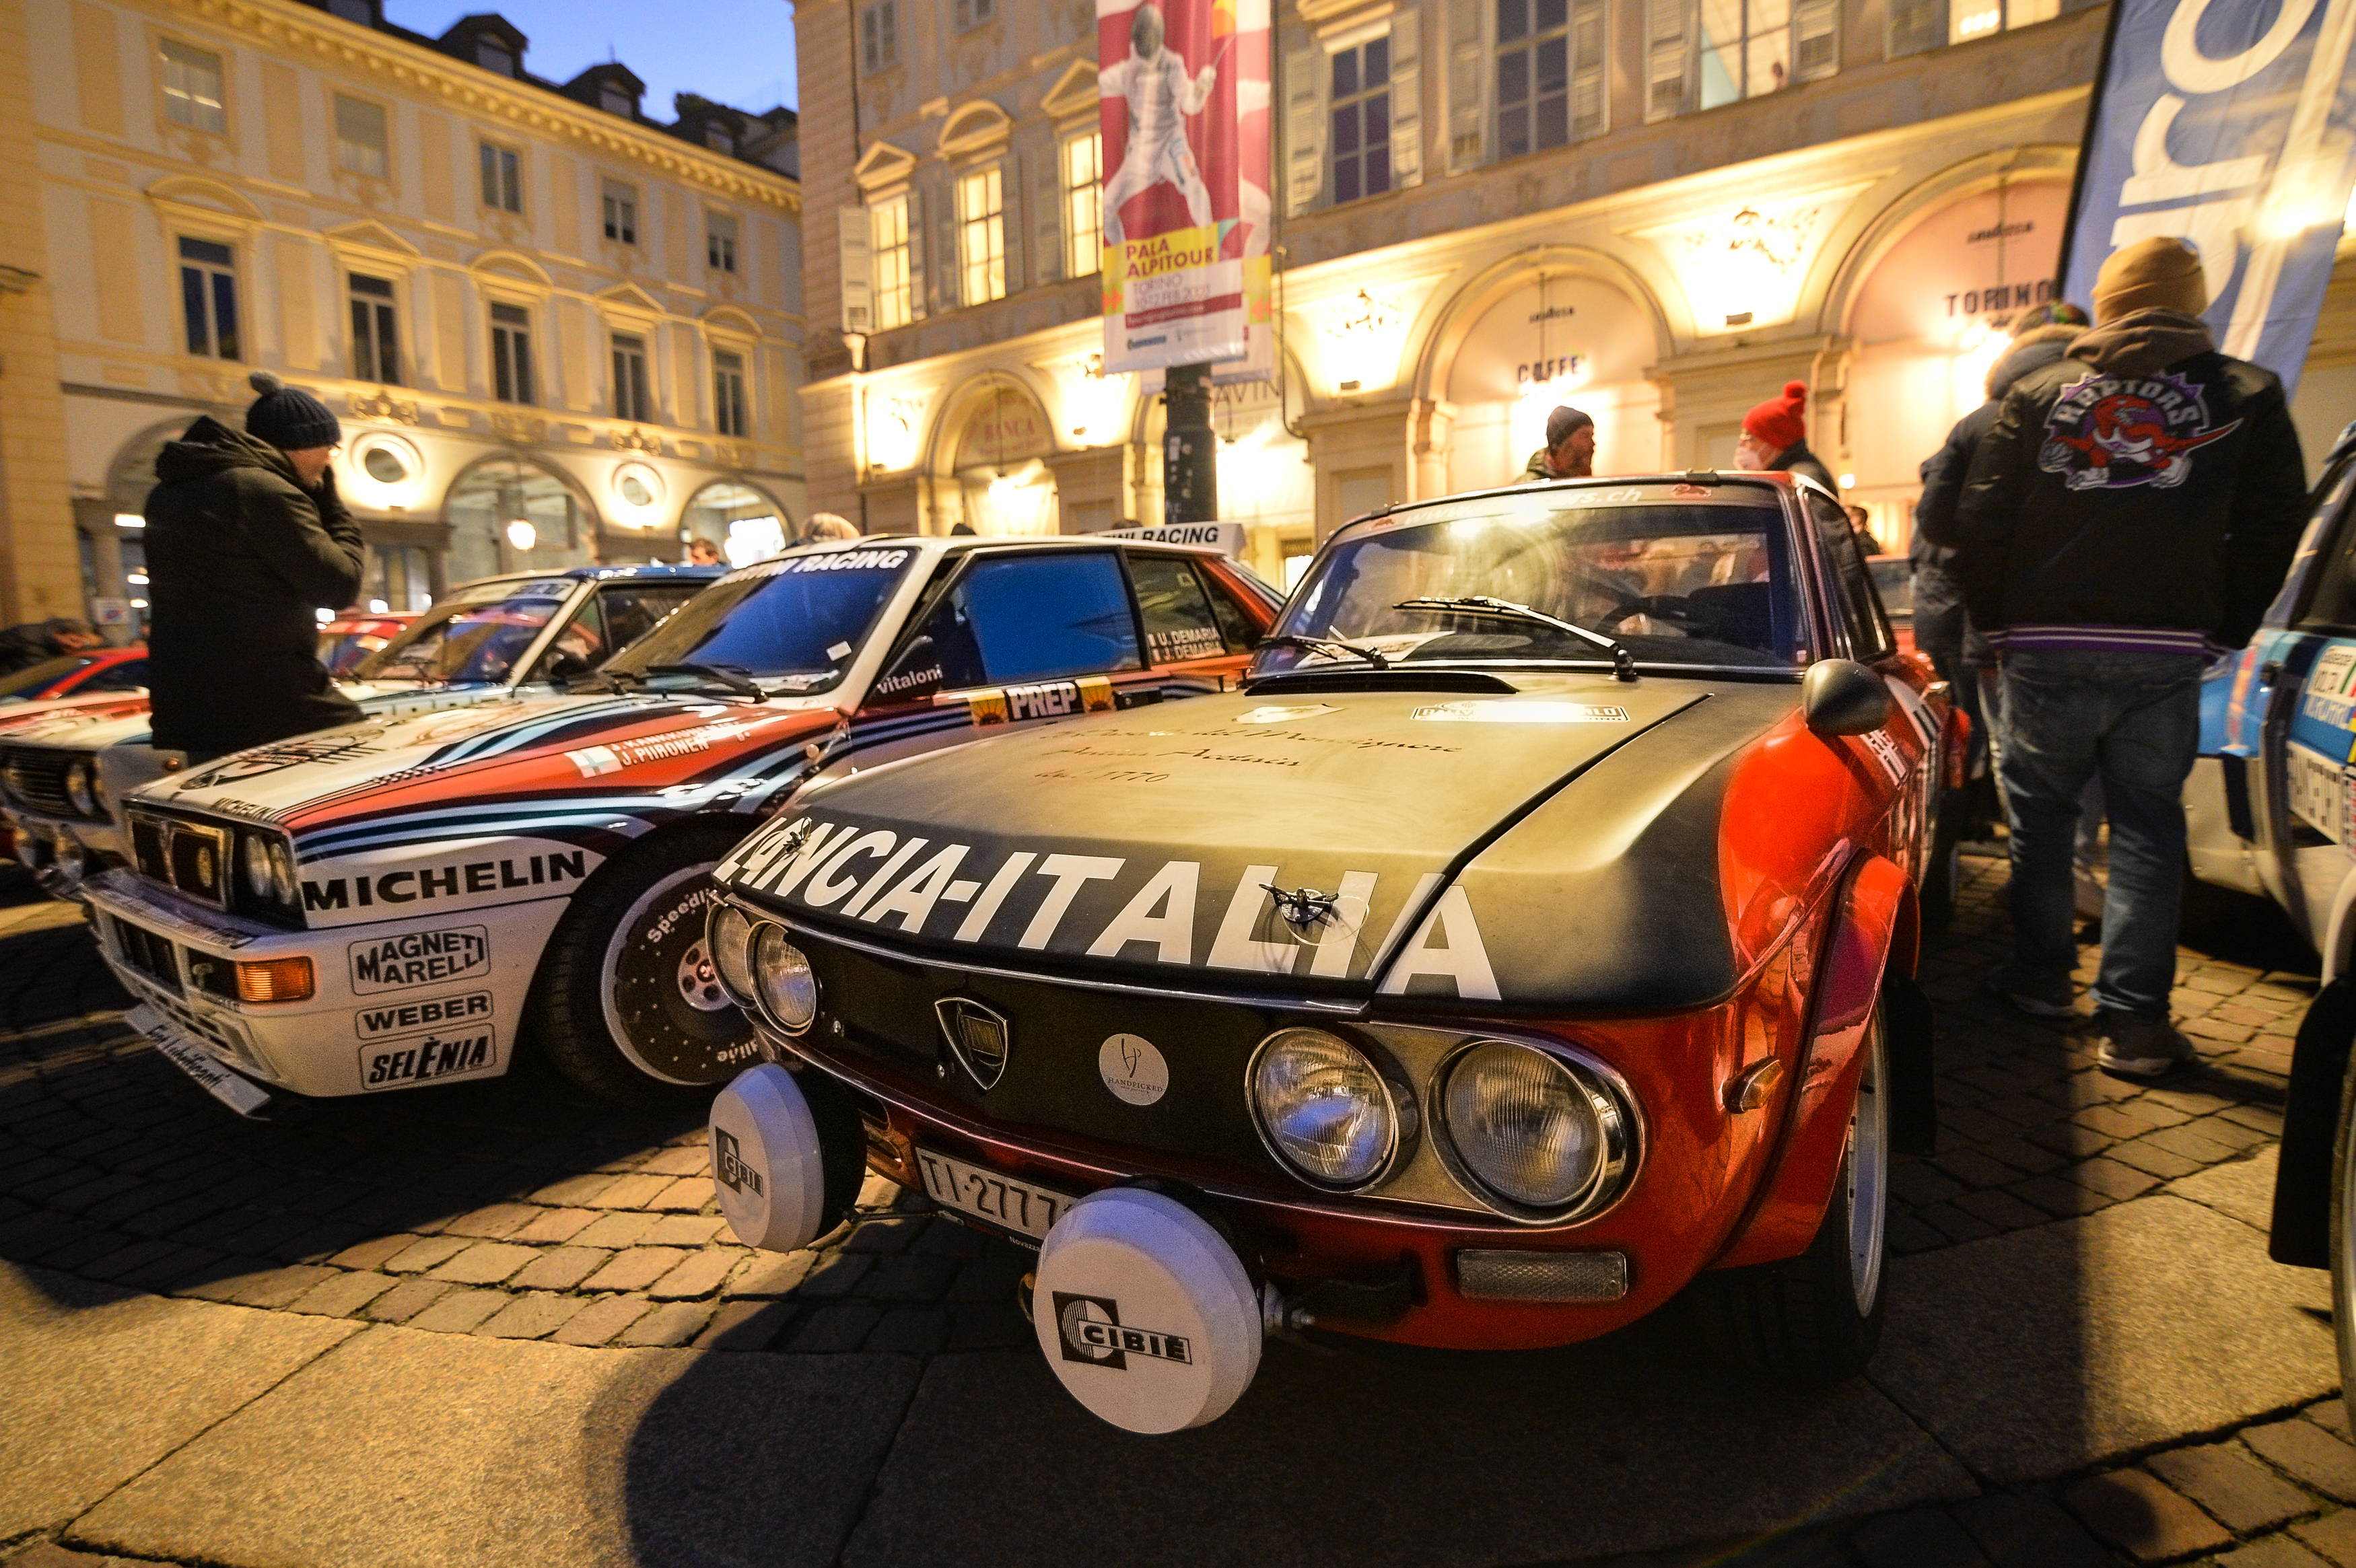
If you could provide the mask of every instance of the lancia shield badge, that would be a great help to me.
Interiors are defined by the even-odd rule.
[[[1009,1023],[1001,1014],[968,997],[948,997],[936,1001],[936,1012],[950,1049],[969,1077],[985,1092],[992,1088],[1003,1073],[1008,1051]]]

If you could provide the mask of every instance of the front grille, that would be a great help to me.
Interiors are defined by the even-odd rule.
[[[64,776],[76,755],[42,749],[16,748],[6,752],[4,772],[10,795],[23,806],[49,816],[73,817],[80,816],[67,795]]]
[[[177,995],[182,988],[173,944],[163,937],[116,917],[110,917],[117,944],[128,965]]]
[[[217,907],[226,908],[232,837],[226,828],[174,819],[154,817],[134,814],[131,819],[134,857],[143,874]]]

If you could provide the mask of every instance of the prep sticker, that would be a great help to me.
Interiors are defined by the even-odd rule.
[[[359,1051],[359,1074],[362,1090],[370,1091],[404,1087],[495,1072],[499,1067],[495,1030],[486,1027],[477,1029],[462,1029],[367,1045]]]
[[[493,993],[479,991],[453,996],[391,1004],[360,1009],[353,1016],[357,1037],[368,1040],[485,1022],[491,1018],[494,1008]]]
[[[1622,706],[1541,700],[1473,699],[1417,708],[1410,711],[1410,720],[1430,721],[1535,724],[1601,723],[1630,723],[1630,712]]]
[[[975,691],[939,700],[960,701],[967,707],[971,723],[978,728],[1036,719],[1062,717],[1083,712],[1109,711],[1115,707],[1112,684],[1106,677],[1084,677],[1076,680],[1016,686]]]
[[[404,989],[487,975],[489,966],[487,928],[477,925],[410,933],[348,945],[352,990],[361,994]]]

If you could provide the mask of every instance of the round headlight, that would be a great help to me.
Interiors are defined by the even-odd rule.
[[[290,848],[284,842],[273,840],[269,843],[269,858],[275,895],[280,902],[291,906],[297,902],[298,886],[294,860]]]
[[[1455,1059],[1441,1093],[1447,1136],[1459,1158],[1475,1179],[1503,1200],[1535,1210],[1560,1210],[1587,1196],[1619,1161],[1622,1130],[1618,1107],[1570,1064],[1547,1051],[1490,1040],[1475,1045]]]
[[[241,842],[239,859],[244,890],[254,899],[271,900],[276,897],[275,876],[272,864],[267,841],[258,837],[243,836]]]
[[[112,809],[102,769],[97,758],[91,758],[89,766],[89,786],[93,804],[93,816],[111,816]]]
[[[1352,1189],[1373,1179],[1388,1161],[1397,1145],[1398,1120],[1388,1088],[1365,1055],[1344,1040],[1321,1030],[1293,1028],[1275,1034],[1262,1044],[1250,1071],[1253,1104],[1265,1138],[1284,1161],[1313,1183]]]
[[[755,933],[753,923],[742,911],[730,903],[714,904],[707,927],[707,944],[720,980],[734,999],[741,1003],[752,1002],[756,997],[751,949]]]
[[[90,761],[75,761],[67,768],[64,780],[66,795],[76,811],[87,817],[99,815],[99,805],[92,788],[92,765]]]
[[[798,1034],[807,1029],[814,1020],[818,1010],[818,983],[806,955],[787,940],[783,927],[766,923],[761,929],[753,948],[754,978],[759,998],[772,1021],[787,1032]]]

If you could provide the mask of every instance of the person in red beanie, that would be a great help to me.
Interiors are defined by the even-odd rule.
[[[1811,478],[1837,495],[1837,490],[1829,472],[1805,445],[1803,411],[1808,392],[1804,382],[1788,382],[1780,397],[1770,399],[1755,406],[1745,415],[1736,453],[1737,467],[1746,471],[1784,471]]]

